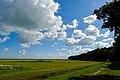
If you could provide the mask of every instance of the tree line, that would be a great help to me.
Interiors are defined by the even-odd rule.
[[[92,51],[85,53],[79,55],[73,56],[68,57],[68,59],[73,60],[77,60],[90,61],[113,61],[114,60],[114,56],[113,51],[114,53],[114,48],[112,47],[108,48],[104,48],[100,49],[98,48]]]

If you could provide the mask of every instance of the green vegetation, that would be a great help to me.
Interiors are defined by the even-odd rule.
[[[95,50],[85,53],[79,55],[73,56],[68,57],[68,59],[73,60],[77,60],[90,61],[113,61],[114,59],[113,60],[114,56],[114,48],[112,47],[108,48],[104,48],[100,49],[99,48]]]
[[[80,80],[75,78],[81,78],[86,76],[89,77],[104,75],[111,76],[109,75],[113,75],[115,77],[113,78],[119,77],[120,70],[117,68],[119,70],[117,70],[111,69],[114,67],[116,69],[115,66],[111,66],[110,64],[112,63],[108,62],[94,62],[88,61],[66,60],[0,60],[0,66],[1,64],[0,71],[0,80]],[[117,65],[118,66],[119,66],[118,62]],[[86,80],[86,78],[83,79]],[[111,64],[114,65],[116,64]]]

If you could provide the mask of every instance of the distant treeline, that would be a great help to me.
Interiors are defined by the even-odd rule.
[[[114,59],[114,48],[112,47],[108,48],[104,48],[100,49],[99,48],[89,52],[81,54],[74,56],[67,57],[69,58],[67,59],[73,60],[77,60],[90,61],[113,61]]]

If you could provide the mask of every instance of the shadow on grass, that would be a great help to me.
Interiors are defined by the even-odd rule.
[[[120,76],[110,75],[95,75],[91,76],[87,75],[89,76],[83,76],[75,77],[71,77],[67,80],[120,80]],[[107,65],[106,69],[107,68],[108,68],[112,70],[120,70],[120,62],[112,62],[111,64]]]
[[[120,70],[120,62],[112,62],[111,64],[106,67],[109,68],[112,70]]]
[[[87,76],[75,77],[71,77],[67,80],[120,80],[120,76],[108,75],[98,75],[94,76]]]

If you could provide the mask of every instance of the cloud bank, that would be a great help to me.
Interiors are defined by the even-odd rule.
[[[47,34],[47,39],[48,38],[52,38],[52,39],[57,37],[58,36],[53,36],[54,34],[56,35],[55,31],[56,33],[59,30],[63,23],[62,21],[62,17],[60,16],[55,16],[56,13],[59,8],[59,4],[58,3],[53,1],[54,0],[0,0],[0,35],[8,35],[12,32],[17,32],[18,34],[18,39],[20,43],[21,43],[23,47],[29,47],[32,43],[33,45],[39,43],[39,40],[43,39],[44,36],[43,33],[39,32],[42,30],[54,30],[54,32],[49,32],[48,35],[46,32],[45,36],[45,38]],[[0,43],[1,43],[7,40],[4,39],[0,39]],[[58,33],[60,34],[64,34],[64,36],[59,36],[62,38],[66,37],[65,36],[65,33]],[[73,21],[75,27],[77,23],[75,20],[74,23]]]
[[[84,30],[80,30],[79,27],[78,29],[79,23],[77,19],[72,19],[74,20],[70,23],[72,24],[64,24],[64,22],[62,20],[62,16],[56,16],[57,11],[59,10],[60,4],[59,4],[53,0],[0,0],[0,35],[5,36],[7,37],[0,38],[0,43],[3,43],[9,39],[8,35],[9,36],[12,32],[15,32],[19,35],[17,36],[21,47],[24,48],[30,48],[31,45],[37,45],[41,44],[40,40],[45,39],[55,40],[55,39],[64,41],[66,46],[93,46],[99,48],[105,47],[109,47],[110,46],[107,41],[113,41],[113,39],[109,39],[110,32],[108,31],[103,34],[101,34],[99,29],[94,25],[91,24],[97,20],[97,16],[95,15],[91,15],[87,17],[83,18],[85,24],[86,23],[90,25]],[[70,54],[80,50],[81,52],[88,51],[92,50],[93,49],[85,48],[78,48],[78,47],[74,50],[68,50],[67,48],[68,51]],[[74,29],[72,34],[70,38],[69,36],[68,38],[67,31],[65,30],[73,28]],[[96,41],[98,37],[108,38],[101,41]],[[28,52],[24,49],[19,52],[19,53],[24,54],[25,54]],[[62,50],[66,50],[66,49],[62,49]],[[55,45],[58,43],[54,44]]]

